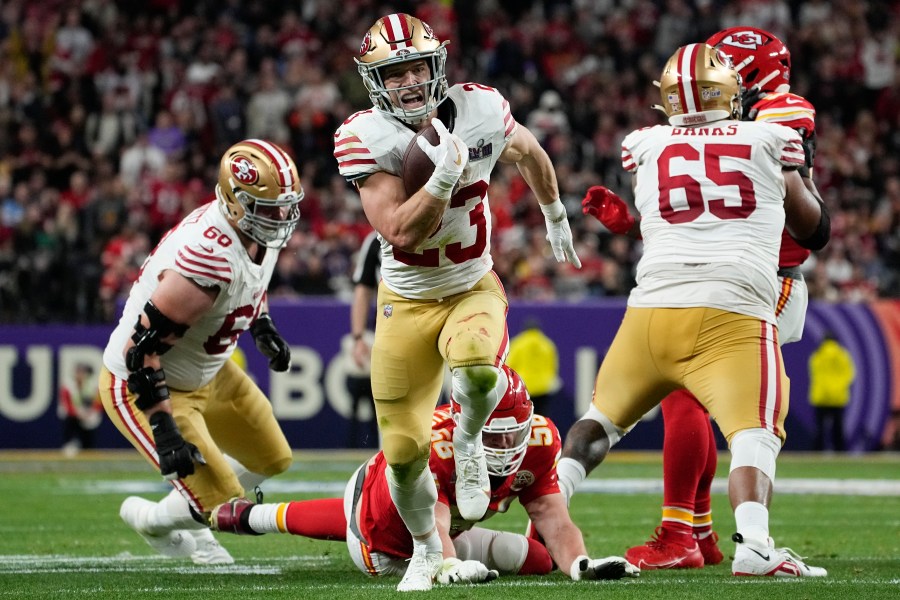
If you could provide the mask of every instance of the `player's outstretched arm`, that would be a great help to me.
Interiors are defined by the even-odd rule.
[[[538,498],[528,503],[525,507],[537,532],[541,535],[548,550],[555,563],[574,580],[591,579],[619,579],[625,577],[636,577],[641,573],[639,569],[622,558],[613,556],[600,559],[591,559],[585,546],[581,531],[571,520],[563,494],[549,494]]]
[[[547,230],[547,238],[550,243],[557,262],[569,262],[577,268],[581,268],[581,262],[574,249],[573,239],[565,208],[559,198],[558,183],[554,168],[548,154],[540,145],[532,133],[523,124],[518,124],[517,129],[500,156],[501,161],[516,164],[520,172],[538,200],[545,219]]]

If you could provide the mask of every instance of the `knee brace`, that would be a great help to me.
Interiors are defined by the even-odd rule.
[[[751,467],[761,470],[774,484],[776,469],[776,460],[781,448],[781,440],[773,434],[761,428],[740,430],[732,437],[730,447],[732,458],[730,468],[730,472],[742,467]]]
[[[414,536],[420,536],[430,533],[435,527],[434,507],[437,500],[437,490],[434,480],[433,475],[427,465],[424,469],[418,472],[413,477],[408,471],[404,471],[401,476],[406,477],[405,481],[399,480],[397,470],[390,465],[386,470],[386,477],[391,498],[400,516],[410,533]]]

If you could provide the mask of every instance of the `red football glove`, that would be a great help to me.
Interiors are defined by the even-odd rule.
[[[626,234],[634,225],[635,219],[629,212],[626,204],[619,196],[604,186],[591,186],[582,202],[583,213],[592,215],[611,231],[618,234]]]

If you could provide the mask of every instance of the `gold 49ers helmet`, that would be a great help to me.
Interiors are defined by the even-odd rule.
[[[724,119],[738,119],[741,113],[740,91],[742,86],[740,76],[726,54],[702,42],[681,47],[670,57],[664,68],[659,82],[662,106],[656,106],[665,113],[671,126],[683,126],[701,124]]]
[[[374,107],[381,112],[395,117],[409,124],[420,124],[446,98],[448,89],[445,70],[447,41],[442,42],[437,38],[429,25],[419,19],[404,13],[397,13],[380,18],[366,33],[359,50],[359,56],[355,60]],[[392,103],[389,90],[384,85],[383,68],[393,64],[415,60],[426,60],[430,69],[430,79],[422,83],[391,90],[396,93],[421,86],[425,88],[424,106],[408,110]]]
[[[295,163],[287,153],[279,147],[267,141],[256,139],[247,139],[232,146],[226,151],[221,159],[216,193],[222,212],[235,227],[255,241],[270,248],[280,249],[287,243],[299,220],[299,204],[304,195]]]

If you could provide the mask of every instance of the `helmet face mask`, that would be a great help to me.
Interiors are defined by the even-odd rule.
[[[282,149],[264,140],[250,139],[238,143],[227,150],[221,160],[216,194],[222,212],[235,228],[254,241],[269,248],[280,249],[288,242],[299,220],[299,204],[304,195],[295,163]]]
[[[422,123],[447,96],[448,86],[446,79],[446,46],[449,42],[440,42],[426,23],[407,14],[399,13],[382,17],[367,31],[355,60],[374,107],[382,113],[414,125]],[[406,73],[409,69],[396,69],[397,65],[423,60],[429,74],[425,76],[422,69],[412,69],[416,81],[412,85],[388,87],[387,81],[399,73]],[[418,92],[421,99],[421,106],[405,108],[400,99],[407,90]],[[402,77],[408,80],[408,74]]]
[[[790,53],[785,45],[774,34],[758,28],[750,27],[732,27],[716,33],[707,40],[707,44],[721,50],[730,57],[743,79],[743,84],[748,88],[758,85],[761,90],[767,92],[788,91],[789,86],[791,62]]]
[[[533,405],[521,377],[505,364],[502,368],[508,379],[507,391],[491,414],[482,430],[482,437],[488,472],[490,476],[506,477],[517,472],[524,459],[531,436],[531,426],[533,414]],[[451,396],[451,411],[455,414],[459,414],[462,408]]]
[[[726,54],[705,44],[690,44],[677,50],[666,63],[659,81],[662,105],[657,107],[667,115],[670,124],[674,126],[686,126],[707,123],[723,119],[738,119],[741,113],[741,78]]]

